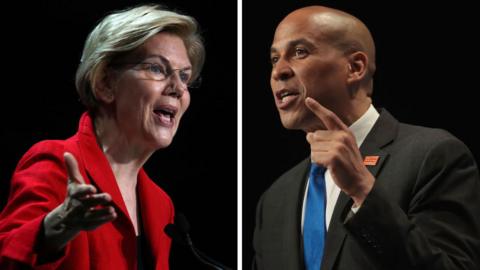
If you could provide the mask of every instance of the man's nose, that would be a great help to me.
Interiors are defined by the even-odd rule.
[[[274,80],[281,81],[287,80],[293,76],[294,72],[290,65],[287,61],[282,58],[280,58],[275,64],[272,69],[272,77]]]

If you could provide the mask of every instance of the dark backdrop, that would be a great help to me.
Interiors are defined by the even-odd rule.
[[[191,234],[194,242],[198,248],[228,266],[236,265],[237,246],[236,241],[236,133],[236,2],[211,0],[193,1],[161,1],[168,6],[193,16],[199,21],[205,38],[207,58],[203,73],[203,83],[201,88],[192,93],[192,104],[183,119],[177,134],[171,146],[154,154],[145,166],[147,172],[171,197],[178,211],[184,212],[191,225]],[[0,156],[0,210],[5,204],[10,178],[16,164],[23,154],[36,142],[46,139],[66,139],[76,132],[79,118],[84,109],[78,100],[74,84],[74,77],[85,39],[97,22],[109,12],[139,4],[139,1],[40,1],[34,5],[21,1],[2,4],[2,12],[9,16],[2,16],[2,71],[0,144],[2,152]],[[173,269],[203,269],[185,249],[173,245],[171,265]]]
[[[245,268],[251,263],[252,253],[252,240],[255,206],[259,197],[273,182],[279,175],[310,154],[302,132],[285,130],[281,125],[269,85],[270,68],[269,59],[269,50],[276,25],[290,12],[299,7],[322,4],[344,10],[360,18],[370,29],[377,44],[377,69],[374,86],[374,105],[387,108],[398,120],[414,124],[445,129],[464,141],[478,159],[480,155],[479,132],[477,126],[480,108],[477,104],[478,78],[476,67],[479,59],[478,53],[478,45],[473,37],[478,30],[476,9],[465,1],[427,2],[413,1],[302,1],[285,0],[272,2],[263,5],[258,1],[243,1],[243,112],[243,136],[244,140],[243,159],[243,255]]]

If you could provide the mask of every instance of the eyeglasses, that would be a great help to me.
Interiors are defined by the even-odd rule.
[[[199,88],[201,81],[200,77],[193,81],[191,81],[191,68],[183,68],[175,69],[170,65],[169,61],[162,56],[159,55],[155,57],[156,61],[152,60],[152,62],[126,63],[116,63],[109,65],[114,67],[123,66],[130,66],[131,64],[133,70],[141,71],[144,76],[144,79],[150,80],[161,81],[172,78],[172,76],[177,76],[183,89],[188,90],[194,88]]]

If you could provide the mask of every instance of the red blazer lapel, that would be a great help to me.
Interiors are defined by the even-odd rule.
[[[160,220],[155,217],[160,215],[156,213],[156,206],[153,202],[155,194],[152,194],[154,191],[150,185],[148,177],[142,168],[138,177],[137,187],[138,193],[138,198],[142,220],[143,231],[149,240],[150,247],[153,255],[158,253],[158,241],[160,232],[163,232],[163,228],[161,227]]]
[[[122,196],[109,163],[97,142],[91,118],[86,112],[80,120],[78,135],[79,152],[81,156],[77,157],[84,165],[86,175],[97,187],[102,192],[106,192],[111,195],[114,206],[126,217],[130,220],[128,212]]]
[[[173,223],[174,217],[174,210],[172,202],[168,195],[149,178],[142,168],[138,175],[137,189],[138,191],[138,199],[142,220],[143,232],[148,240],[154,260],[156,263],[156,269],[168,269],[168,262],[171,240],[164,232],[164,227],[169,223]],[[116,221],[123,216],[124,220],[128,220],[132,233],[134,229],[120,191],[109,163],[97,142],[92,121],[89,115],[85,113],[80,120],[79,131],[71,142],[69,147],[79,162],[80,169],[86,181],[95,184],[100,191],[109,193],[112,197],[112,201],[118,212],[119,216]],[[133,240],[131,246],[135,245]]]
[[[167,224],[174,222],[174,210],[173,205],[168,195],[150,179],[143,169],[141,169],[138,176],[137,191],[138,189],[138,197],[142,219],[143,231],[149,242],[152,254],[157,262],[168,263],[168,260],[157,259],[163,257],[168,258],[171,240],[165,233],[164,229]],[[157,269],[165,269],[166,265],[157,265]]]

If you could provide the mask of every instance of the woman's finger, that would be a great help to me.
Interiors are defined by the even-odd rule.
[[[97,206],[102,206],[110,204],[112,200],[110,195],[107,193],[101,193],[99,194],[94,194],[88,195],[80,198],[78,199],[82,202],[85,207],[89,208]]]

